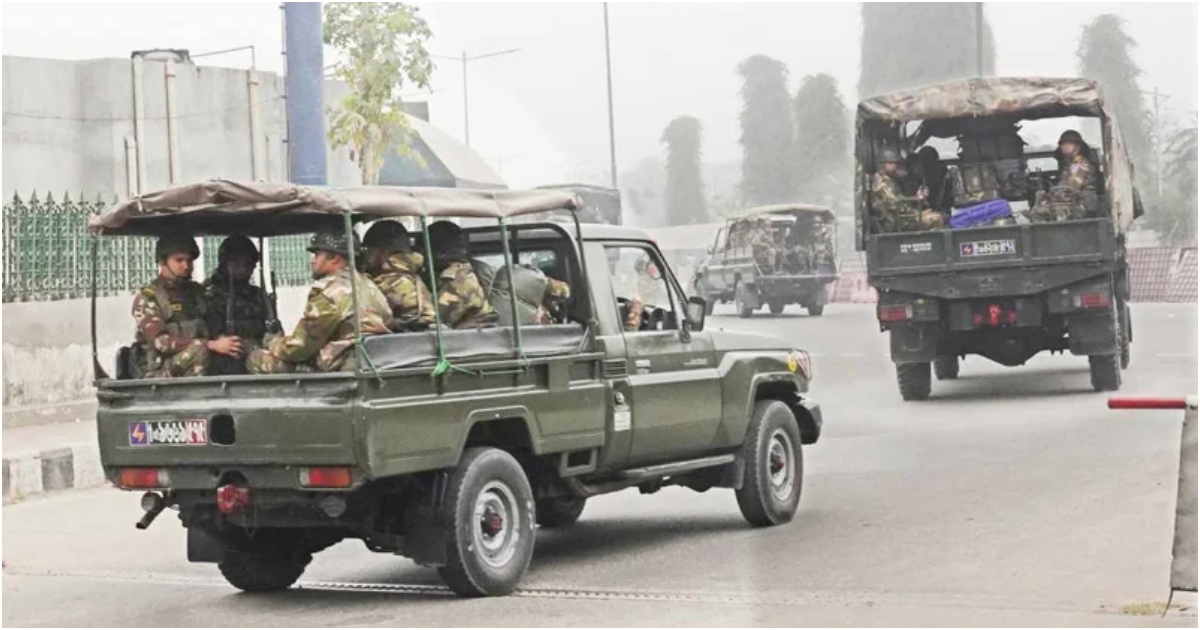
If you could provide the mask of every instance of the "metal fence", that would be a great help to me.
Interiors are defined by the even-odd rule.
[[[88,216],[102,211],[111,202],[98,197],[89,202],[82,194],[73,198],[68,194],[57,199],[50,193],[41,200],[35,192],[25,201],[17,195],[3,204],[3,301],[46,301],[87,297],[90,290],[92,238],[86,230]],[[154,257],[154,239],[142,237],[100,238],[97,274],[97,291],[99,295],[112,295],[132,292],[155,276],[157,267]],[[310,280],[306,235],[268,238],[269,261],[281,286],[303,285]],[[201,240],[204,251],[215,253],[221,238],[207,237]],[[205,275],[211,272],[216,263],[215,255],[205,256]]]

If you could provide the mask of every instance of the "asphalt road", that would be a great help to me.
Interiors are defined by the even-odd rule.
[[[439,588],[437,575],[402,558],[372,554],[352,540],[319,554],[297,589],[269,596],[242,595],[223,583],[214,566],[187,564],[183,531],[168,512],[146,532],[135,531],[138,496],[107,489],[66,493],[3,508],[3,623],[7,626],[665,626],[760,625],[877,626],[1196,626],[1195,596],[1175,596],[1184,607],[1165,616],[1130,614],[1140,604],[1166,601],[1180,422],[1180,412],[1112,412],[1105,409],[1105,396],[1091,392],[1085,358],[1040,356],[1023,368],[1005,369],[974,357],[966,359],[959,381],[935,384],[932,401],[904,404],[897,393],[884,335],[877,333],[870,305],[831,305],[822,318],[809,318],[793,307],[781,317],[739,320],[721,306],[709,326],[768,331],[788,337],[815,354],[814,394],[824,407],[826,422],[821,442],[804,451],[806,474],[800,511],[791,525],[756,531],[744,525],[731,492],[669,489],[648,497],[629,491],[592,500],[575,528],[539,534],[533,565],[518,596],[485,600],[456,600]],[[1135,342],[1124,393],[1167,394],[1196,393],[1196,305],[1137,305],[1134,310]]]

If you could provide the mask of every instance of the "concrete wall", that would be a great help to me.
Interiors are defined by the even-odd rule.
[[[45,191],[126,196],[130,192],[127,183],[131,165],[126,161],[125,138],[134,138],[133,62],[117,59],[75,61],[3,56],[3,196]],[[217,177],[244,179],[252,178],[249,81],[248,70],[177,64],[176,92],[180,182]],[[145,106],[142,154],[146,169],[143,192],[163,188],[169,181],[165,62],[145,61],[142,82]],[[261,163],[265,179],[286,180],[286,130],[282,78],[274,73],[259,72],[260,128],[257,134],[264,152]],[[328,153],[329,183],[340,185],[359,184],[357,169],[344,150]],[[327,98],[340,87],[326,83]]]

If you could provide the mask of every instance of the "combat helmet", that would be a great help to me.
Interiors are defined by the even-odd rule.
[[[185,253],[190,255],[193,260],[199,257],[200,251],[195,239],[189,236],[178,234],[160,236],[155,245],[155,257],[158,262],[163,262],[171,255],[179,253]]]
[[[892,147],[885,147],[879,150],[877,160],[879,164],[885,164],[890,162],[894,162],[898,163],[903,161],[899,151]]]
[[[348,242],[343,228],[326,228],[314,233],[306,249],[311,253],[320,251],[338,254],[349,259],[351,246]],[[356,253],[362,248],[356,233],[353,233],[353,248]]]
[[[467,237],[460,226],[450,221],[441,220],[428,226],[428,234],[431,248],[436,257],[444,259],[468,255]]]
[[[257,264],[261,260],[259,251],[250,238],[243,235],[231,235],[224,240],[220,245],[218,251],[218,260],[219,264],[227,260],[232,257],[244,257],[249,258]]]
[[[408,230],[401,222],[390,220],[382,220],[373,224],[365,234],[362,244],[365,249],[377,249],[392,252],[402,252],[411,250]]]

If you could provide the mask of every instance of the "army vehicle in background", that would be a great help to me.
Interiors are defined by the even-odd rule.
[[[616,189],[584,184],[560,184],[540,186],[534,190],[560,190],[575,194],[579,198],[581,205],[576,215],[581,223],[595,223],[611,225],[623,225],[623,218],[620,192]],[[570,215],[559,212],[549,214],[552,218],[574,220]],[[543,216],[530,220],[547,220]]]
[[[1074,78],[976,78],[884,95],[859,103],[856,120],[856,248],[866,252],[868,281],[878,292],[877,315],[881,330],[888,331],[900,392],[905,400],[923,400],[931,394],[931,370],[941,379],[957,378],[960,358],[975,353],[1005,366],[1021,366],[1040,351],[1087,356],[1095,391],[1119,390],[1132,339],[1125,235],[1143,209],[1117,119],[1096,82]],[[879,209],[870,187],[882,150],[903,148],[912,156],[920,146],[956,146],[956,157],[940,161],[946,169],[945,188],[939,191],[952,227],[916,232],[880,233],[875,224]],[[1061,189],[1054,151],[1029,151],[1021,134],[1022,124],[1044,125],[1053,119],[1060,130],[1076,129],[1097,149],[1098,192],[1074,200],[1088,210],[1053,222],[1029,222],[1028,211],[1040,196]],[[974,208],[1003,211],[988,221],[963,224]]]
[[[121,489],[142,492],[143,530],[166,508],[176,509],[186,532],[189,561],[215,563],[229,583],[245,591],[283,590],[298,580],[315,553],[346,539],[360,539],[370,551],[402,555],[436,568],[452,591],[467,596],[511,594],[527,569],[534,549],[535,527],[567,527],[579,519],[589,497],[634,488],[649,494],[668,486],[733,489],[742,515],[755,527],[790,522],[801,498],[802,446],[816,442],[822,429],[822,410],[807,393],[813,370],[807,353],[776,337],[706,330],[704,299],[687,297],[654,243],[640,230],[619,226],[546,223],[508,224],[509,218],[578,209],[576,196],[560,191],[493,191],[376,187],[331,188],[218,180],[170,189],[122,202],[89,222],[96,236],[240,233],[259,237],[310,232],[334,222],[349,232],[354,222],[409,217],[421,225],[414,246],[429,258],[428,221],[461,216],[492,220],[493,225],[468,229],[472,255],[495,263],[497,278],[536,258],[573,291],[557,322],[530,326],[516,299],[508,299],[509,326],[365,336],[355,338],[358,371],[149,379],[106,373],[96,355],[94,306],[92,318],[100,458],[108,480]],[[659,272],[651,279],[631,272],[647,258]],[[627,330],[629,309],[641,303],[636,330]]]
[[[704,297],[710,309],[718,302],[733,302],[739,317],[749,317],[766,304],[773,315],[781,314],[787,305],[800,304],[812,316],[821,316],[829,299],[828,286],[839,278],[836,244],[837,217],[828,208],[804,204],[780,204],[747,209],[729,219],[716,235],[706,257],[699,263],[693,276],[693,294]],[[762,224],[774,246],[764,261],[762,251],[756,256],[747,234]]]

